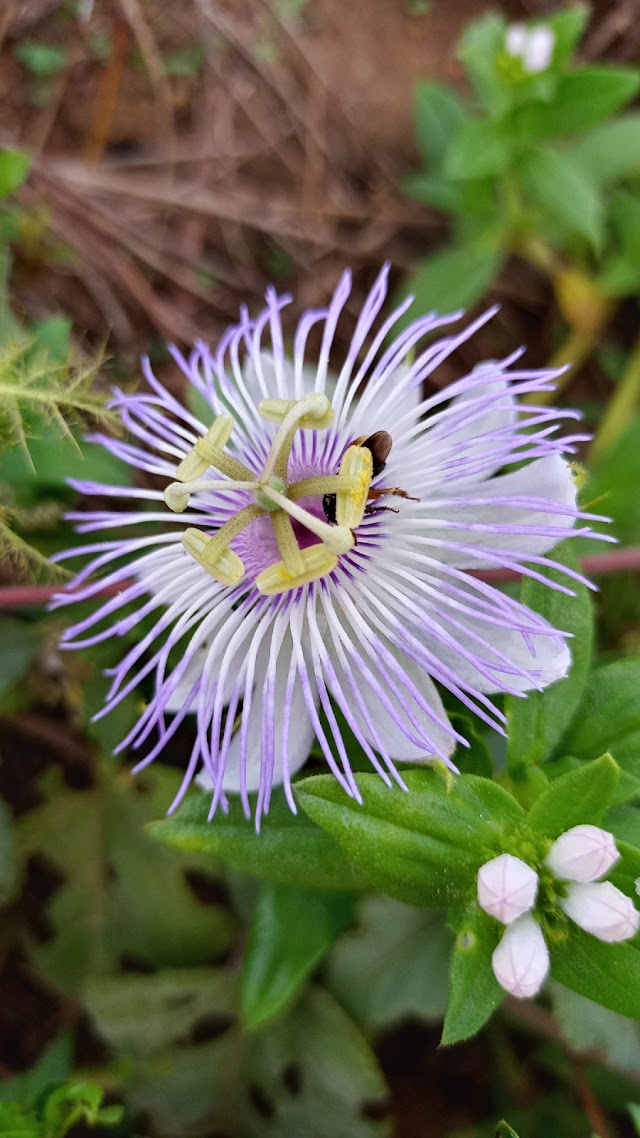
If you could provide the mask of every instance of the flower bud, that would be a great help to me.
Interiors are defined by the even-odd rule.
[[[479,905],[490,915],[496,918],[504,924],[509,924],[533,907],[537,894],[538,878],[534,870],[522,860],[510,854],[505,853],[486,863],[479,869],[477,883]]]
[[[540,927],[530,914],[526,913],[508,926],[492,956],[492,965],[495,976],[501,986],[512,995],[521,998],[531,998],[540,990],[549,970],[549,953]]]
[[[613,834],[593,825],[585,824],[571,828],[560,836],[551,847],[545,861],[556,877],[563,880],[585,883],[595,881],[606,874],[619,858]]]
[[[584,930],[604,941],[611,942],[623,941],[634,936],[640,926],[640,914],[635,908],[631,899],[609,882],[600,883],[583,883],[571,885],[565,898],[561,899],[559,903],[564,912]]]

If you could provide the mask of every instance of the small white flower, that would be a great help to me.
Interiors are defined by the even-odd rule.
[[[536,74],[547,69],[551,61],[555,44],[555,37],[553,31],[547,25],[542,25],[529,29],[524,24],[518,23],[508,26],[505,38],[505,47],[508,54],[521,60],[524,70],[531,74]]]
[[[499,944],[492,955],[492,965],[495,976],[501,986],[512,995],[521,998],[531,998],[538,993],[549,971],[549,953],[540,927],[530,914],[526,913],[507,927]]]
[[[612,834],[596,826],[585,824],[576,826],[561,834],[551,847],[545,861],[558,879],[584,883],[596,881],[607,873],[620,857]]]
[[[609,882],[572,884],[567,894],[559,903],[564,912],[580,927],[589,933],[606,942],[619,942],[633,937],[640,926],[640,914],[635,908],[631,899]]]
[[[505,39],[506,52],[515,57],[519,57],[523,55],[528,37],[528,31],[524,23],[516,23],[510,25],[507,29]]]
[[[509,924],[531,909],[535,902],[538,885],[538,877],[534,870],[522,860],[510,854],[505,853],[487,862],[479,869],[477,881],[478,901],[483,910],[504,924]]]

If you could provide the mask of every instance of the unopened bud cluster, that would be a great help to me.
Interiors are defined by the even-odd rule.
[[[482,909],[507,927],[492,957],[493,971],[500,985],[513,996],[531,998],[539,991],[549,971],[549,952],[540,926],[533,913],[538,893],[539,879],[535,870],[518,857],[505,853],[484,864],[477,874],[478,901]],[[566,885],[565,894],[557,901],[564,913],[580,927],[603,941],[616,942],[632,938],[640,926],[640,915],[629,898],[611,883],[598,880],[608,873],[620,856],[612,834],[595,826],[586,824],[574,827],[561,835],[552,845],[544,862],[556,879]]]

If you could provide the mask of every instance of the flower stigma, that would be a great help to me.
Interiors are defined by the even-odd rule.
[[[234,421],[227,415],[218,416],[203,438],[199,439],[177,468],[178,481],[169,484],[164,491],[164,501],[173,512],[182,513],[188,508],[192,494],[204,491],[249,491],[254,504],[243,507],[212,536],[190,526],[182,536],[183,547],[211,576],[227,585],[236,585],[245,573],[245,565],[229,544],[254,520],[265,515],[270,518],[281,559],[258,574],[254,584],[265,595],[278,594],[318,579],[335,569],[339,556],[348,553],[356,543],[354,532],[364,515],[373,475],[372,453],[364,446],[352,445],[344,452],[338,474],[328,474],[287,483],[286,478],[289,459],[296,432],[300,429],[324,430],[332,423],[334,415],[326,395],[313,392],[298,400],[264,399],[258,406],[259,414],[268,421],[279,424],[259,478],[223,449],[231,437]],[[295,500],[310,495],[336,495],[336,523],[325,521]],[[319,539],[319,543],[301,547],[294,528],[294,521]],[[215,479],[202,477],[212,467],[227,478]]]

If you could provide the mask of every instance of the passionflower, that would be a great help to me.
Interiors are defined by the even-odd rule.
[[[186,715],[195,713],[195,741],[175,807],[195,776],[212,789],[212,812],[236,791],[250,813],[249,793],[257,790],[256,818],[267,811],[273,784],[281,784],[294,811],[291,777],[303,766],[315,737],[328,765],[347,794],[360,798],[342,732],[345,724],[382,779],[404,785],[395,763],[441,760],[453,768],[451,754],[463,740],[448,720],[438,684],[500,732],[505,718],[488,696],[543,688],[566,675],[571,657],[562,632],[475,573],[508,567],[570,594],[570,587],[549,581],[547,551],[568,535],[588,533],[592,516],[579,512],[571,467],[565,459],[582,436],[556,437],[561,421],[577,414],[516,402],[519,396],[552,389],[555,372],[513,368],[521,353],[476,367],[463,378],[426,396],[422,384],[493,312],[438,340],[433,334],[462,315],[428,315],[400,325],[410,299],[384,318],[388,271],[383,269],[366,300],[341,359],[334,335],[352,286],[345,273],[327,307],[303,313],[287,349],[280,312],[291,300],[268,289],[266,309],[254,320],[244,311],[214,353],[200,341],[187,359],[174,347],[171,354],[198,398],[181,403],[142,362],[149,393],[127,394],[116,389],[113,400],[132,441],[94,435],[109,451],[154,479],[134,488],[73,481],[79,493],[117,499],[119,509],[71,515],[81,533],[116,528],[119,535],[60,555],[90,555],[72,590],[57,597],[62,605],[118,591],[64,635],[64,647],[90,645],[140,628],[140,639],[115,669],[103,716],[150,676],[153,696],[120,748],[151,746],[135,769],[144,767],[166,748]],[[320,346],[312,363],[307,345],[311,331]],[[147,526],[142,536],[126,536],[138,523]]]

